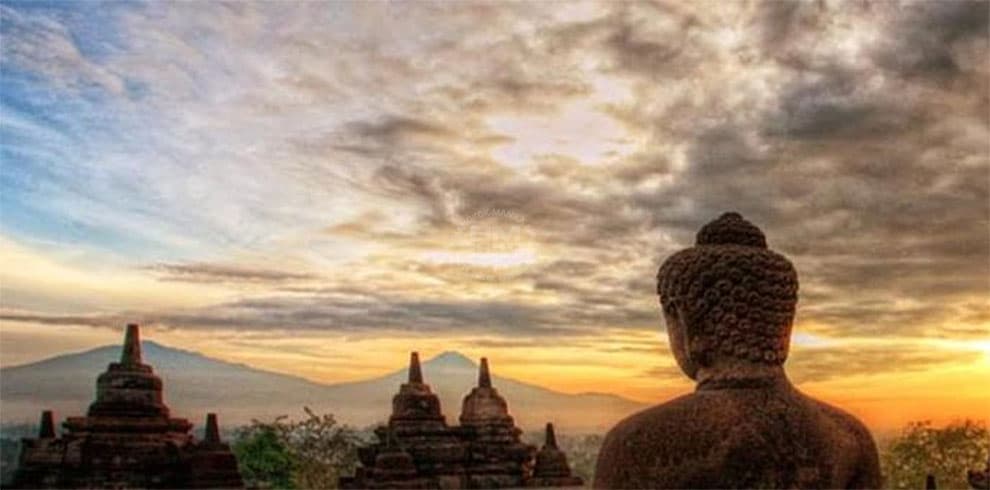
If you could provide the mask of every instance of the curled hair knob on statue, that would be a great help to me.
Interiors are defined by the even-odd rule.
[[[704,226],[698,233],[695,246],[676,253],[664,262],[657,275],[658,293],[668,325],[675,322],[687,330],[684,334],[689,340],[686,359],[677,359],[688,375],[694,380],[697,368],[710,365],[718,358],[734,358],[753,362],[780,365],[786,360],[797,299],[798,283],[796,272],[789,259],[768,249],[763,232],[737,213],[726,213]]]

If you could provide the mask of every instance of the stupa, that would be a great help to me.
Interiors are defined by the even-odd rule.
[[[579,487],[583,485],[583,479],[572,474],[565,453],[558,448],[553,424],[547,423],[545,431],[545,443],[537,454],[535,466],[532,477],[526,484],[531,487]]]
[[[410,356],[407,382],[402,384],[398,393],[393,397],[392,412],[387,426],[377,428],[375,432],[380,442],[359,449],[358,454],[361,464],[354,478],[341,478],[341,486],[353,488],[463,488],[467,485],[464,467],[467,451],[467,446],[456,429],[447,425],[438,397],[424,381],[417,351]],[[406,458],[401,453],[407,454],[412,460],[415,471],[399,474],[384,468],[380,456],[397,460]]]
[[[478,384],[463,400],[460,422],[465,436],[468,440],[468,487],[473,488],[500,488],[521,486],[527,477],[535,448],[522,442],[520,438],[522,431],[516,427],[513,417],[509,415],[507,402],[492,385],[487,358],[482,358],[480,363]]]
[[[508,410],[508,404],[493,385],[487,358],[481,358],[477,386],[464,398],[458,426],[449,426],[442,412],[439,399],[424,381],[418,353],[412,352],[407,380],[393,399],[393,409],[388,424],[375,430],[379,441],[359,449],[359,466],[354,477],[341,477],[341,488],[388,488],[409,489],[432,488],[516,488],[530,486],[565,486],[580,485],[580,479],[562,477],[559,461],[566,467],[566,457],[557,449],[556,465],[550,464],[556,471],[534,479],[533,467],[536,448],[521,441],[521,432]],[[566,476],[571,476],[567,467]]]
[[[436,480],[441,487],[448,488],[465,486],[463,480],[465,476],[463,465],[467,448],[457,430],[447,425],[438,397],[424,381],[417,351],[410,355],[409,381],[402,385],[399,392],[393,399],[393,412],[389,420],[388,430],[392,433],[398,442],[413,458],[419,475],[428,478]]]
[[[38,439],[23,439],[18,469],[13,480],[13,487],[38,488],[243,488],[236,460],[229,447],[221,442],[215,413],[208,416],[206,438],[197,442],[190,432],[193,425],[186,419],[172,417],[163,400],[162,381],[142,359],[139,328],[137,324],[128,324],[120,361],[110,364],[97,380],[97,396],[84,417],[70,417],[63,423],[64,433],[59,437],[55,434],[53,414],[49,411],[43,412]]]
[[[374,464],[368,470],[362,480],[367,487],[373,489],[386,489],[390,488],[409,489],[423,489],[432,488],[434,482],[429,479],[419,475],[414,460],[411,455],[400,446],[396,439],[393,431],[386,429],[384,445],[377,450],[374,459]]]

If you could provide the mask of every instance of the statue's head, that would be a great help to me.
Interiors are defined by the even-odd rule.
[[[658,290],[672,350],[681,369],[694,380],[699,367],[713,366],[718,360],[735,360],[780,366],[786,359],[797,298],[798,283],[796,271],[788,259],[768,249],[762,231],[736,213],[726,213],[707,224],[697,233],[695,246],[672,255],[661,266],[658,273]]]

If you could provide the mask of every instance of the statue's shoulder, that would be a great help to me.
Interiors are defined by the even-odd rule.
[[[615,426],[607,435],[600,452],[596,469],[595,488],[644,488],[697,486],[699,479],[705,479],[710,469],[703,466],[703,462],[712,460],[710,452],[718,449],[719,435],[725,432],[716,427],[732,417],[719,416],[720,407],[712,402],[710,397],[689,394],[639,412],[627,418]]]
[[[872,436],[865,424],[852,414],[838,407],[802,394],[808,404],[818,415],[821,419],[833,429],[831,433],[842,436],[854,438],[861,442],[868,442],[872,444]]]
[[[853,458],[850,480],[843,485],[847,488],[878,488],[882,482],[879,464],[879,457],[876,445],[871,433],[864,423],[852,414],[840,408],[822,401],[805,396],[808,402],[818,414],[820,418],[827,427],[827,433],[832,451],[846,458]]]
[[[633,414],[617,424],[609,433],[632,440],[653,438],[657,436],[670,435],[684,435],[699,431],[708,431],[712,429],[711,425],[713,421],[707,415],[727,408],[723,402],[710,394],[691,393],[676,398]]]

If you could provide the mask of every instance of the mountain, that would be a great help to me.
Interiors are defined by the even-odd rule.
[[[407,376],[406,359],[396,360],[402,367],[384,376],[357,382],[325,384],[207,357],[195,352],[172,348],[150,341],[143,341],[142,347],[144,358],[164,380],[165,398],[175,416],[185,417],[196,423],[204,419],[206,412],[218,411],[223,425],[247,424],[252,419],[266,420],[280,415],[301,416],[303,407],[308,406],[318,413],[331,412],[342,422],[361,427],[385,421],[391,409],[391,399]],[[83,414],[94,397],[96,377],[120,356],[120,346],[106,346],[87,351],[57,356],[34,363],[0,369],[0,419],[4,423],[35,422],[42,409],[54,409],[58,418]],[[510,411],[523,429],[536,429],[550,420],[568,432],[602,432],[624,417],[646,406],[640,403],[610,394],[567,394],[496,375],[499,367],[493,363],[493,384],[508,401]],[[476,383],[478,365],[458,352],[446,352],[422,363],[425,380],[439,396],[449,423],[456,425],[462,399]]]

